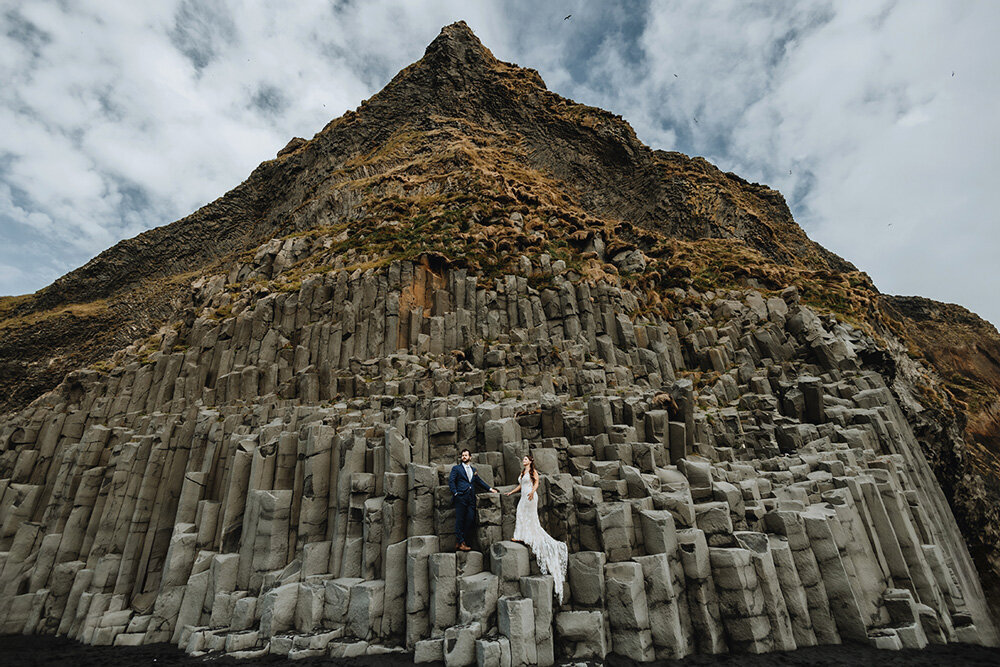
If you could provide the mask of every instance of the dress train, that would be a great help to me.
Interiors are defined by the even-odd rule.
[[[530,501],[528,497],[532,490],[532,481],[530,475],[522,473],[519,479],[521,494],[516,511],[516,520],[513,538],[526,544],[535,555],[540,571],[553,577],[555,595],[561,603],[563,596],[563,586],[566,576],[568,561],[568,548],[566,543],[557,541],[545,532],[540,523],[538,516],[538,496],[536,492]]]

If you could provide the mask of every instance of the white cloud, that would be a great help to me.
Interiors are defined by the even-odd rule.
[[[787,49],[769,93],[744,113],[735,135],[744,155],[766,147],[769,151],[738,161],[787,192],[795,192],[797,177],[780,173],[783,165],[796,165],[812,176],[811,186],[796,203],[798,219],[815,239],[867,271],[885,292],[921,295],[967,305],[994,322],[1000,322],[1000,311],[993,296],[1000,287],[1000,275],[991,270],[989,257],[1000,253],[1000,243],[991,232],[998,218],[990,201],[995,178],[1000,171],[1000,135],[990,117],[1000,102],[1000,86],[991,68],[998,51],[991,31],[1000,23],[1000,5],[944,3],[841,3],[830,20]]]
[[[1000,322],[1000,307],[993,296],[1000,288],[1000,274],[991,268],[1000,252],[1000,238],[992,232],[998,220],[992,200],[1000,164],[1000,133],[992,116],[1000,104],[1000,82],[992,68],[1000,52],[993,34],[1000,23],[1000,6],[995,3],[881,3],[653,3],[641,38],[644,58],[617,73],[633,87],[621,113],[633,121],[640,136],[655,145],[657,133],[668,127],[676,133],[679,150],[704,155],[721,167],[780,189],[810,236],[869,273],[880,288],[889,293],[916,294],[966,305],[995,323]]]
[[[782,189],[808,234],[870,273],[882,290],[959,302],[1000,323],[999,274],[992,270],[1000,245],[991,231],[998,219],[990,198],[1000,166],[994,110],[1000,106],[1000,83],[990,67],[999,54],[993,34],[1000,23],[1000,4],[935,1],[913,3],[759,2],[556,3],[344,2],[313,1],[286,3],[174,0],[155,3],[31,1],[0,7],[0,234],[0,294],[37,289],[120,239],[179,218],[233,187],[295,135],[308,137],[382,87],[398,70],[418,58],[442,25],[464,18],[498,57],[536,68],[555,92],[622,114],[651,146],[706,156],[723,168]]]

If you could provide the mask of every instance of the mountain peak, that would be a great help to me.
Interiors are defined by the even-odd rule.
[[[492,71],[496,71],[501,64],[463,20],[444,27],[439,34],[428,46],[422,59],[416,63],[414,69],[428,71],[440,82],[448,82],[460,88],[467,87],[471,80],[479,80]]]
[[[545,85],[537,71],[501,61],[484,45],[463,20],[444,27],[436,38],[428,45],[422,58],[399,72],[387,86],[370,100],[376,108],[386,103],[396,110],[403,107],[411,114],[416,110],[432,109],[452,115],[459,109],[465,114],[494,110],[499,105],[507,106],[512,98],[524,93],[545,90]]]
[[[438,36],[430,43],[425,51],[424,59],[432,61],[444,60],[473,65],[492,64],[497,62],[494,56],[484,45],[464,21],[458,21],[442,28]]]

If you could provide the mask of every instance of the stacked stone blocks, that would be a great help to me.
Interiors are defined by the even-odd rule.
[[[0,632],[60,634],[93,644],[175,643],[191,653],[344,657],[397,649],[450,664],[553,664],[558,659],[601,659],[611,652],[642,662],[724,651],[757,653],[851,640],[896,648],[954,641],[995,641],[979,585],[948,509],[896,399],[880,374],[864,369],[856,352],[876,342],[797,303],[793,291],[767,301],[752,292],[708,296],[673,319],[638,314],[641,297],[603,282],[591,286],[557,270],[538,291],[523,276],[506,276],[487,286],[461,270],[439,274],[422,265],[399,263],[382,270],[336,271],[305,280],[298,292],[269,294],[218,320],[206,314],[182,331],[163,332],[160,351],[104,374],[83,370],[0,426]],[[558,601],[526,547],[510,542],[516,498],[481,495],[475,552],[455,553],[447,471],[462,447],[470,447],[482,478],[506,491],[515,482],[521,455],[531,452],[541,473],[540,516],[547,531],[570,546],[567,593]],[[211,312],[243,271],[194,285],[191,299]],[[255,257],[260,269],[284,250]]]

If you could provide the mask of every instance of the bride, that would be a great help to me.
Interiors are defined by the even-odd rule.
[[[521,496],[516,509],[516,520],[513,541],[526,544],[535,555],[541,572],[552,576],[554,581],[554,593],[561,603],[568,560],[568,548],[565,543],[557,541],[546,533],[539,522],[537,489],[539,485],[539,476],[532,456],[527,455],[522,458],[522,470],[518,480]],[[508,496],[518,491],[517,486],[506,494]]]

